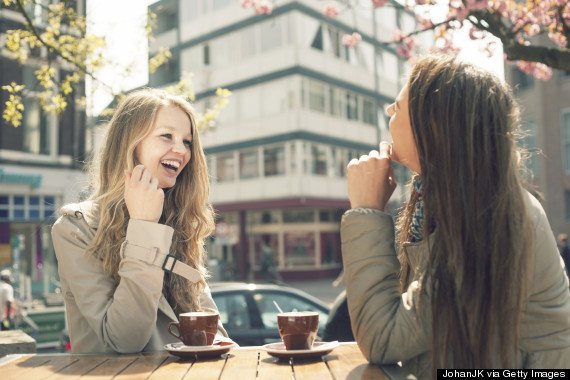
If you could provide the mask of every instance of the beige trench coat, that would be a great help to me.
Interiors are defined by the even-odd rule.
[[[404,295],[399,292],[399,275],[400,265],[394,248],[394,227],[391,215],[377,210],[367,209],[354,209],[344,214],[341,224],[342,249],[348,304],[352,328],[361,351],[370,362],[377,364],[387,364],[402,361],[405,368],[416,375],[418,379],[431,378],[431,358],[430,351],[431,314],[426,308],[420,312],[416,309],[420,295],[418,284],[424,272],[428,250],[428,243],[407,244],[405,248],[414,272],[412,280]],[[545,213],[538,201],[528,193],[527,208],[532,219],[534,228],[533,263],[530,292],[521,321],[520,347],[521,359],[518,368],[570,368],[570,296],[568,279]],[[437,229],[429,240],[433,241],[437,236]],[[428,300],[422,305],[430,305]]]
[[[52,235],[64,299],[72,353],[99,353],[106,352],[129,353],[162,350],[165,344],[178,341],[166,331],[169,323],[178,319],[162,292],[164,272],[161,266],[163,260],[154,259],[153,252],[158,257],[169,253],[173,233],[173,228],[162,224],[130,219],[125,242],[122,247],[122,259],[119,266],[120,283],[115,289],[112,279],[104,271],[100,260],[85,253],[94,236],[99,223],[97,209],[90,201],[77,204],[70,204],[61,209],[61,216],[52,227]],[[204,310],[218,311],[207,286],[199,299]],[[218,333],[221,337],[228,337],[220,321]],[[151,253],[142,258],[140,252]]]

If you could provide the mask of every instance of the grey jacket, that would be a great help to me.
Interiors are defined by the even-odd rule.
[[[72,353],[99,353],[106,352],[129,353],[162,350],[165,344],[178,341],[166,331],[170,321],[177,321],[177,316],[162,293],[164,272],[161,266],[163,260],[155,259],[160,255],[168,254],[173,234],[173,228],[162,224],[130,219],[125,240],[121,248],[122,258],[119,267],[120,284],[115,288],[112,279],[104,272],[101,260],[86,254],[86,250],[93,238],[99,223],[97,210],[91,202],[66,205],[61,210],[61,216],[52,227],[52,236],[65,303]],[[199,299],[204,310],[218,310],[207,286]],[[220,322],[219,335],[228,337]]]
[[[426,241],[404,245],[414,272],[406,293],[399,292],[399,276],[400,265],[395,252],[394,239],[395,235],[392,217],[387,213],[370,209],[354,209],[344,214],[341,225],[342,249],[348,300],[352,328],[361,351],[370,362],[377,364],[403,362],[404,367],[421,379],[431,378],[431,358],[430,354],[431,314],[426,307],[420,313],[416,308],[420,294],[418,285],[425,268],[428,245]],[[544,211],[538,201],[528,193],[527,208],[532,219],[534,228],[534,239],[532,252],[534,256],[530,292],[522,318],[520,341],[521,361],[518,368],[568,368],[570,364],[570,300],[569,283],[554,238]],[[437,236],[437,230],[427,240],[432,242]],[[428,300],[421,305],[430,305]]]

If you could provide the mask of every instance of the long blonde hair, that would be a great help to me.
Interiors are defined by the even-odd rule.
[[[171,95],[162,90],[146,89],[130,93],[118,107],[108,126],[98,159],[93,161],[91,173],[91,185],[94,191],[89,199],[95,203],[99,214],[99,226],[87,251],[102,260],[104,269],[118,284],[119,280],[118,271],[120,260],[120,247],[125,239],[129,216],[124,199],[124,170],[131,170],[137,165],[135,150],[138,144],[152,132],[157,114],[160,108],[169,105],[176,106],[188,115],[191,122],[192,145],[191,152],[191,160],[178,176],[175,187],[165,191],[164,207],[160,222],[172,227],[174,231],[170,254],[201,272],[204,279],[208,275],[204,265],[204,239],[211,234],[214,228],[214,219],[212,207],[208,202],[209,182],[205,157],[196,127],[194,112],[190,104],[181,97]],[[171,275],[167,286],[178,308],[184,311],[200,309],[199,294],[205,285],[205,280],[194,284],[178,275]]]
[[[519,110],[510,89],[491,74],[449,56],[429,56],[420,60],[413,68],[408,83],[410,120],[420,160],[424,211],[424,239],[433,239],[433,246],[427,258],[426,274],[421,281],[422,289],[431,293],[433,368],[486,368],[500,366],[514,366],[519,354],[518,344],[520,323],[527,286],[531,240],[531,227],[525,204],[526,193],[523,186],[516,137],[519,126]],[[418,194],[414,194],[403,210],[398,225],[399,244],[409,241],[410,227]],[[412,269],[404,247],[400,247],[399,257],[402,265],[402,290],[410,282]],[[428,235],[435,226],[434,235]]]

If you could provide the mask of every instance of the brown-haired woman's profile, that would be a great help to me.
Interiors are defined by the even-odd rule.
[[[64,296],[72,351],[76,353],[114,352],[123,353],[160,350],[172,339],[167,330],[169,322],[176,321],[179,313],[190,311],[217,311],[205,280],[207,273],[204,264],[204,240],[214,230],[213,210],[208,203],[209,181],[204,153],[201,146],[192,107],[181,97],[171,95],[161,90],[146,89],[131,93],[120,104],[107,128],[105,139],[91,173],[92,194],[87,201],[64,206],[52,230],[53,239]],[[221,339],[228,336],[220,323],[219,330]]]
[[[348,300],[353,330],[361,350],[374,363],[404,362],[421,378],[433,376],[435,368],[520,368],[524,367],[561,368],[570,362],[570,292],[553,235],[544,212],[538,201],[525,190],[516,138],[519,126],[519,109],[508,86],[490,73],[448,56],[431,55],[421,59],[414,65],[408,82],[388,110],[393,144],[382,143],[379,150],[351,161],[348,166],[350,209],[343,218],[341,231]],[[396,186],[390,160],[404,164],[415,173],[410,186],[412,195],[403,208],[395,228],[390,215],[383,211]]]

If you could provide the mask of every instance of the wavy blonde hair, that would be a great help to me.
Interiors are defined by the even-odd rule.
[[[426,276],[422,278],[422,290],[431,292],[432,334],[433,368],[471,368],[514,367],[519,353],[519,332],[528,284],[532,239],[531,223],[526,208],[524,184],[520,171],[520,153],[516,140],[519,130],[519,109],[509,87],[493,75],[466,63],[461,63],[452,57],[433,55],[421,59],[413,68],[408,82],[410,119],[421,167],[422,193],[424,204],[424,239],[433,239],[433,246],[427,258]],[[417,194],[413,193],[403,210],[398,227],[402,270],[401,285],[403,291],[412,278],[412,268],[403,243],[410,240],[410,230]],[[430,235],[433,224],[436,230]]]
[[[187,114],[190,120],[192,137],[191,160],[179,175],[173,188],[166,190],[163,211],[159,222],[172,227],[174,231],[170,254],[199,271],[206,278],[204,239],[211,234],[214,228],[214,214],[211,206],[208,202],[209,188],[209,180],[205,157],[196,127],[194,112],[190,104],[181,97],[169,94],[162,90],[144,89],[129,94],[118,107],[107,128],[104,141],[97,159],[92,162],[91,177],[91,185],[94,191],[89,199],[95,203],[99,217],[99,225],[88,252],[102,260],[104,269],[114,280],[117,285],[119,281],[118,271],[120,260],[120,247],[125,239],[129,215],[124,199],[124,170],[132,170],[137,164],[135,150],[138,144],[153,131],[157,113],[162,107],[170,105],[175,106]],[[168,290],[181,311],[200,310],[199,295],[205,285],[205,280],[193,284],[179,275],[170,275],[168,285]]]

